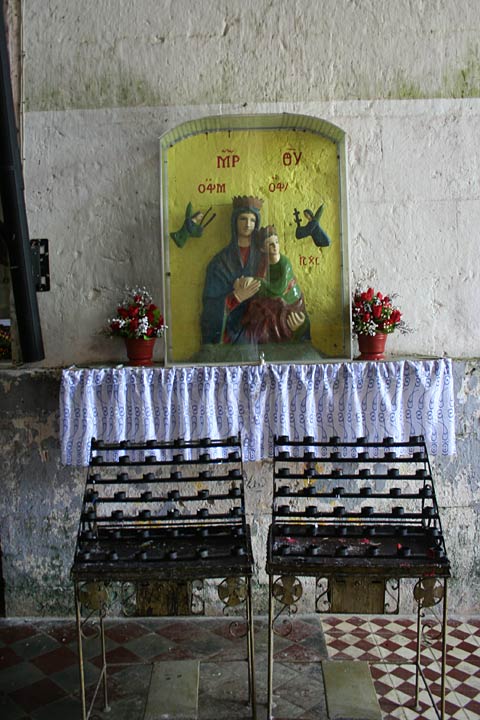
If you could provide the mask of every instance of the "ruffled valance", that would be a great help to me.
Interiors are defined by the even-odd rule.
[[[402,361],[373,363],[347,362],[316,365],[273,365],[215,367],[135,368],[131,367],[90,369],[70,368],[63,371],[60,398],[60,431],[63,464],[80,466],[88,464],[91,437],[109,442],[128,441],[223,438],[241,433],[245,460],[251,461],[271,458],[274,433],[288,435],[292,440],[310,436],[323,440],[336,435],[343,441],[353,441],[360,435],[373,442],[389,435],[399,442],[413,435],[424,435],[430,455],[450,455],[455,453],[455,428],[452,366],[449,359],[423,361]]]

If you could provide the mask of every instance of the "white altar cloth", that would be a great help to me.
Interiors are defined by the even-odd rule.
[[[148,368],[71,368],[63,370],[60,397],[60,427],[62,462],[67,465],[88,465],[91,437],[108,442],[210,438],[219,439],[241,433],[244,459],[250,461],[266,459],[272,456],[274,434],[288,435],[292,440],[310,436],[324,441],[333,435],[348,443],[363,435],[369,441],[381,440],[387,435],[400,442],[413,435],[424,435],[430,455],[450,455],[455,453],[455,426],[452,366],[450,359],[383,362],[347,362],[313,365],[261,365],[255,366]]]

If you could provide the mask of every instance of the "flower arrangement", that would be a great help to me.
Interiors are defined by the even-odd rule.
[[[152,299],[145,287],[138,287],[131,289],[127,289],[124,299],[117,307],[117,316],[108,320],[108,331],[110,335],[119,336],[131,339],[151,339],[163,336],[166,327],[163,316],[157,306],[152,303]]]
[[[354,334],[361,335],[376,335],[377,333],[392,334],[398,327],[401,331],[405,331],[405,327],[400,310],[392,304],[391,296],[384,295],[380,292],[376,292],[371,286],[366,291],[362,292],[359,288],[355,291],[352,304],[352,326]]]

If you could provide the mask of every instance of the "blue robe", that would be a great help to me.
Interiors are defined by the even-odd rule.
[[[255,277],[262,256],[255,233],[252,237],[249,257],[246,265],[242,266],[240,252],[236,236],[232,237],[230,244],[214,256],[207,267],[206,278],[203,295],[203,309],[201,319],[202,344],[243,343],[248,342],[242,323],[242,318],[248,307],[249,300],[243,302],[229,312],[226,303],[227,298],[233,290],[234,281],[241,276],[250,277]]]

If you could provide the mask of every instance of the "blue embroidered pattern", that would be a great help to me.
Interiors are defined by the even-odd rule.
[[[389,435],[397,441],[407,440],[410,435],[424,435],[430,454],[455,454],[455,421],[452,367],[450,359],[406,361],[375,363],[338,363],[318,365],[279,365],[183,368],[116,368],[88,369],[72,368],[63,370],[60,397],[60,426],[62,461],[65,465],[87,465],[91,438],[96,437],[108,442],[131,441],[215,438],[225,438],[241,432],[245,461],[264,460],[272,456],[274,434],[284,434],[295,440],[310,436],[323,441],[337,435],[343,443],[364,436],[372,442]]]

